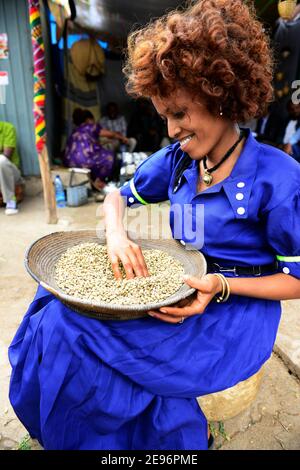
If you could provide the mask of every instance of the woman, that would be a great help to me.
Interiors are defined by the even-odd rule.
[[[112,178],[117,166],[116,156],[113,152],[104,148],[99,141],[100,137],[106,137],[112,139],[117,139],[123,143],[127,144],[128,140],[125,136],[119,133],[104,129],[100,125],[96,123],[91,112],[80,108],[76,108],[73,113],[73,120],[75,128],[67,142],[65,153],[65,165],[69,167],[91,168],[91,176],[93,184],[96,189],[101,189],[105,186],[105,182]]]
[[[241,0],[201,0],[185,11],[170,13],[130,37],[126,70],[129,92],[150,98],[160,115],[167,120],[169,135],[178,141],[157,152],[141,164],[130,184],[108,196],[104,204],[109,255],[116,278],[120,277],[119,260],[123,264],[128,278],[149,275],[140,247],[127,238],[122,222],[125,196],[129,205],[171,199],[170,225],[174,236],[183,228],[180,221],[187,222],[178,211],[188,204],[197,233],[204,228],[204,245],[200,248],[209,261],[209,273],[201,279],[190,277],[185,281],[196,289],[197,295],[182,304],[149,312],[149,318],[123,322],[87,320],[73,313],[47,292],[40,288],[10,348],[10,358],[13,368],[10,397],[16,413],[32,435],[38,438],[46,448],[141,449],[208,449],[207,421],[197,403],[196,397],[228,388],[256,373],[271,354],[280,318],[280,300],[300,297],[299,218],[300,169],[295,161],[277,149],[257,143],[248,131],[240,131],[235,123],[260,115],[271,98],[271,63],[268,45],[261,26]],[[182,243],[200,249],[198,242],[186,236],[184,230],[180,237]],[[204,204],[204,225],[197,220],[197,207]]]

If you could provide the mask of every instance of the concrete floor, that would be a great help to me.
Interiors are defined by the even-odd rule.
[[[40,179],[32,178],[27,181],[27,197],[20,206],[20,213],[16,216],[10,217],[4,216],[4,211],[0,208],[0,274],[1,278],[0,291],[0,313],[1,317],[0,350],[0,449],[16,449],[27,433],[25,429],[16,417],[9,403],[8,394],[10,367],[7,357],[7,349],[37,288],[36,282],[29,276],[23,264],[25,250],[33,241],[42,236],[55,231],[102,227],[101,204],[97,204],[92,201],[87,205],[77,208],[59,209],[59,221],[57,225],[46,225]],[[283,302],[283,315],[273,356],[268,362],[260,390],[256,399],[248,409],[223,424],[213,423],[217,435],[216,446],[222,450],[253,449],[300,449],[300,314],[300,300]],[[34,449],[40,448],[36,442],[29,440],[28,446]],[[166,217],[168,208],[164,204],[162,210]]]

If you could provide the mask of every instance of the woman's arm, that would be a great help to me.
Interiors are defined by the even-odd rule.
[[[103,206],[105,225],[106,236],[110,236],[114,233],[117,233],[126,236],[126,232],[124,226],[123,221],[125,210],[125,205],[123,199],[120,194],[121,193],[117,190],[106,196]]]
[[[123,135],[117,132],[112,131],[105,129],[101,129],[100,131],[100,135],[101,137],[105,137],[113,139],[117,139],[126,144],[128,143],[128,139]]]
[[[278,273],[274,275],[257,278],[226,278],[229,283],[231,294],[271,300],[284,300],[300,298],[300,280],[290,275]],[[185,306],[164,307],[156,311],[150,311],[148,314],[163,321],[171,323],[178,323],[178,320],[197,314],[202,314],[209,303],[214,299],[215,295],[221,292],[222,286],[219,278],[213,274],[208,274],[200,279],[193,276],[185,278],[185,282],[191,287],[196,288],[196,295],[189,302],[186,298]]]
[[[271,300],[283,300],[296,299],[300,298],[300,280],[288,274],[279,273],[273,275],[256,278],[227,278],[231,290],[231,294],[241,295],[246,296]]]
[[[128,239],[124,226],[123,221],[125,209],[125,205],[123,199],[118,190],[106,196],[103,207],[104,212],[106,236],[108,255],[110,259],[113,271],[116,279],[122,279],[123,277],[120,270],[119,262],[121,262],[125,270],[127,280],[136,277],[147,277],[149,274],[140,246]]]

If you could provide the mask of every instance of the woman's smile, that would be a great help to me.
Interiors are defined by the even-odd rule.
[[[186,150],[186,149],[188,146],[190,142],[193,138],[195,135],[196,134],[191,134],[179,140],[180,144],[182,150]]]

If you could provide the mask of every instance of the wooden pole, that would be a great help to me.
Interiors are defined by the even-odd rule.
[[[40,12],[40,0],[28,0],[29,16],[33,56],[33,103],[34,107],[33,111],[34,117],[36,146],[42,180],[47,222],[49,224],[57,224],[57,218],[55,194],[51,176],[49,160],[46,144],[46,127],[45,116],[46,84],[45,55]]]
[[[46,222],[49,224],[56,224],[58,220],[56,207],[56,203],[54,187],[51,176],[51,174],[48,153],[46,145],[44,145],[43,149],[38,155],[40,169],[43,187],[44,200],[45,204],[46,214]]]

